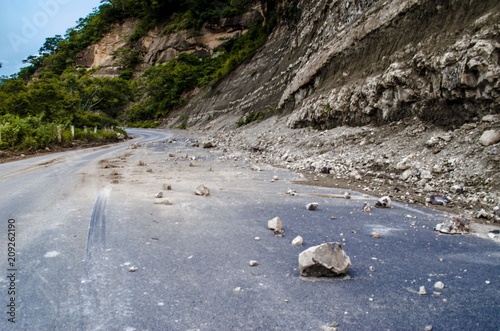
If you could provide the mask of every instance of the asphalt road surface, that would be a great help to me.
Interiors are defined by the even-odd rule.
[[[423,330],[429,325],[434,330],[500,330],[500,247],[497,241],[475,235],[446,235],[433,231],[434,226],[449,217],[443,212],[396,203],[389,209],[373,209],[369,215],[361,211],[364,200],[374,204],[375,199],[353,191],[350,200],[339,198],[344,192],[331,189],[302,185],[296,182],[298,174],[260,164],[261,171],[252,171],[252,161],[240,153],[199,147],[183,131],[130,130],[136,139],[111,146],[46,155],[0,165],[0,211],[1,227],[0,274],[1,330],[398,330]],[[331,241],[340,242],[353,263],[346,278],[324,279],[306,279],[299,277],[297,255],[308,247]],[[267,220],[276,216],[283,220],[285,237],[276,237],[267,227]],[[201,183],[210,188],[210,196],[195,196],[194,191]],[[305,239],[302,247],[291,246],[291,242],[299,234]],[[312,201],[320,203],[317,211],[307,211],[304,206]],[[441,291],[432,287],[438,280],[446,285]],[[428,295],[418,295],[420,286],[425,286]],[[298,192],[297,197],[286,194],[289,188]],[[371,238],[372,231],[380,232],[381,238]],[[257,266],[249,266],[249,260],[259,261]],[[161,190],[164,196],[160,199],[154,197]]]

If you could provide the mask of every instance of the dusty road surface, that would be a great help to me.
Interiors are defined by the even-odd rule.
[[[450,216],[435,211],[396,203],[389,209],[372,209],[371,213],[361,212],[364,201],[374,204],[376,198],[351,191],[352,199],[343,199],[343,191],[297,184],[300,175],[261,164],[254,164],[241,153],[205,147],[184,131],[130,130],[135,139],[113,146],[48,155],[0,165],[0,196],[2,227],[0,266],[1,330],[396,330],[472,330],[498,330],[500,323],[500,247],[498,241],[487,236],[490,228],[475,227],[476,234],[446,235],[433,231],[433,227]],[[299,276],[297,259],[300,252],[309,247],[331,241],[341,242],[353,265],[346,278],[305,280]],[[277,237],[267,227],[267,220],[279,215],[284,224],[284,237]],[[210,196],[198,196],[193,193],[202,184],[210,189]],[[291,242],[299,234],[305,239],[302,247],[294,247]],[[316,211],[306,211],[305,205],[311,202],[320,203]],[[438,280],[446,286],[442,289],[432,288]],[[249,266],[249,260],[257,260],[258,266]],[[373,230],[381,234],[380,238],[371,237]],[[297,192],[296,197],[286,193],[289,189]],[[422,285],[427,295],[417,293]],[[161,191],[163,198],[155,197]]]

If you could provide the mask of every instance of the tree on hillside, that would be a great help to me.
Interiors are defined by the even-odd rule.
[[[52,54],[56,52],[60,43],[64,40],[62,36],[60,35],[56,35],[53,37],[48,37],[43,45],[39,50],[39,54],[42,55],[48,54]]]

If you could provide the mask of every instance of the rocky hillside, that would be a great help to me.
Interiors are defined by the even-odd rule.
[[[88,47],[79,54],[76,61],[77,66],[84,67],[88,69],[96,69],[94,76],[118,77],[123,64],[119,55],[120,50],[127,50],[132,49],[139,52],[140,62],[135,69],[136,77],[149,67],[175,59],[180,53],[194,53],[201,58],[213,55],[219,47],[229,40],[237,38],[248,31],[264,14],[262,5],[255,5],[244,14],[236,17],[222,19],[214,24],[204,24],[200,31],[182,30],[171,33],[165,33],[172,21],[169,20],[155,27],[133,44],[130,44],[130,37],[137,28],[139,21],[133,18],[127,19],[120,23],[115,23],[110,30],[100,41]]]
[[[166,126],[176,126],[183,121],[194,130],[204,132],[221,148],[245,150],[255,162],[268,162],[304,172],[328,185],[344,186],[374,194],[387,194],[404,201],[423,204],[433,195],[446,195],[457,210],[492,220],[499,220],[500,154],[500,2],[491,0],[438,0],[326,0],[312,1],[298,0],[276,2],[262,1],[246,14],[215,25],[206,25],[196,37],[184,30],[166,36],[159,33],[164,27],[155,28],[137,42],[143,56],[142,68],[173,58],[180,52],[214,53],[221,43],[244,32],[257,18],[266,17],[270,2],[280,14],[277,25],[263,47],[251,58],[214,86],[194,91],[187,104],[164,121]],[[100,68],[97,74],[114,74],[113,52],[125,44],[119,39],[134,22],[129,21],[114,30],[99,44],[82,53],[81,65]]]

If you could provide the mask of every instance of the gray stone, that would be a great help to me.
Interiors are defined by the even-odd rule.
[[[400,176],[401,180],[405,181],[412,177],[414,175],[414,171],[412,169],[408,169],[404,171]]]
[[[201,196],[209,196],[210,194],[210,189],[203,185],[201,185],[195,190],[195,194]]]
[[[300,275],[306,277],[329,277],[338,276],[346,273],[351,268],[351,262],[349,257],[344,252],[340,243],[330,242],[332,243],[324,243],[320,245],[311,247],[299,254],[299,260],[298,258]]]
[[[445,284],[443,282],[439,281],[434,284],[434,288],[440,290],[444,288],[445,286]]]
[[[276,217],[268,221],[268,228],[275,231],[281,231],[283,226],[282,223],[281,219],[278,217]]]
[[[358,171],[356,170],[352,170],[349,175],[349,177],[355,180],[360,180],[362,177]]]
[[[302,246],[303,242],[303,238],[300,236],[298,236],[294,238],[292,242],[292,245],[297,246]]]
[[[215,146],[212,142],[208,141],[210,142],[206,142],[203,144],[203,148],[207,149],[212,148],[216,147]]]
[[[424,169],[420,171],[420,178],[423,179],[431,179],[433,178],[431,172],[427,170]]]
[[[163,192],[159,192],[154,196],[157,198],[162,198],[163,196]]]
[[[256,165],[252,165],[251,168],[251,170],[259,172],[261,171],[261,168]]]
[[[434,230],[442,233],[449,234],[464,234],[469,232],[470,230],[470,221],[464,218],[456,217],[452,218],[454,219],[444,221],[444,222],[437,224]]]
[[[459,185],[453,185],[452,187],[451,185],[450,192],[453,193],[457,194],[463,192],[463,188]]]
[[[444,205],[444,206],[451,202],[451,199],[447,196],[436,195],[432,195],[428,198],[428,202],[434,205]]]
[[[420,286],[418,293],[420,295],[427,295],[427,293],[425,287],[426,286]]]
[[[484,146],[489,146],[495,144],[500,141],[500,131],[492,130],[486,130],[481,136],[479,140],[480,143]]]
[[[486,219],[491,218],[490,214],[484,209],[482,209],[476,213],[475,217],[479,219],[480,218],[484,218]]]
[[[439,139],[436,137],[431,137],[425,144],[428,148],[433,147],[439,143]]]
[[[483,122],[495,122],[500,121],[500,114],[495,114],[497,115],[487,115],[482,117],[481,120]]]
[[[307,203],[306,208],[307,210],[311,210],[312,211],[317,209],[319,205],[317,202],[313,202],[308,204]]]
[[[375,203],[375,207],[380,208],[390,208],[391,204],[391,198],[388,196],[383,196]]]

